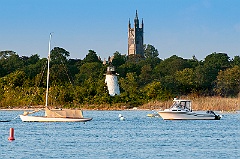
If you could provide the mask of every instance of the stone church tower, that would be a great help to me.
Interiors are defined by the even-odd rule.
[[[128,29],[128,55],[139,55],[143,57],[144,56],[143,39],[143,18],[142,20],[141,27],[139,27],[139,23],[138,14],[136,10],[136,15],[134,21],[134,26],[135,27],[131,28],[130,18],[129,20]]]

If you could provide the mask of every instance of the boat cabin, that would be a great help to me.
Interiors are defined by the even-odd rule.
[[[189,100],[183,100],[174,98],[173,102],[174,100],[174,102],[172,106],[171,107],[172,110],[180,111],[183,110],[192,111],[191,105],[191,101]]]

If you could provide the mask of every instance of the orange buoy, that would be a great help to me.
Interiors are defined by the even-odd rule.
[[[14,135],[14,128],[10,128],[10,134],[8,140],[15,140]]]

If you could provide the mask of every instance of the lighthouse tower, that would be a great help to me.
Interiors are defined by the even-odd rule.
[[[107,69],[105,83],[106,83],[108,88],[109,94],[111,96],[119,95],[120,93],[118,81],[117,77],[117,73],[115,71],[115,67],[113,66],[108,66]]]

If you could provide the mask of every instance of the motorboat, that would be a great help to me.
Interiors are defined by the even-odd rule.
[[[213,111],[209,110],[204,113],[193,112],[192,109],[191,100],[185,100],[174,98],[173,103],[173,105],[169,108],[162,111],[159,111],[158,114],[165,120],[220,120],[221,118],[221,116],[214,113]]]

